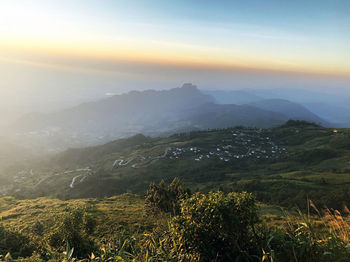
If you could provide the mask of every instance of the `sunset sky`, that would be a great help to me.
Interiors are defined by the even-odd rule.
[[[285,0],[265,1],[260,0],[242,1],[226,1],[186,0],[168,1],[150,0],[146,1],[90,0],[1,0],[0,5],[0,69],[3,74],[0,89],[2,96],[17,97],[18,90],[27,94],[35,90],[51,89],[54,95],[58,88],[63,92],[68,92],[67,86],[75,87],[82,92],[86,88],[90,90],[98,87],[118,92],[130,89],[159,88],[173,87],[185,82],[191,81],[208,88],[215,82],[224,88],[257,87],[259,83],[263,86],[276,86],[286,80],[301,84],[311,82],[315,85],[319,82],[344,87],[349,83],[350,73],[350,1],[329,0],[289,1]]]

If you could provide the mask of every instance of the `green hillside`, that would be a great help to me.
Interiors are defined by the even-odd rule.
[[[324,215],[290,215],[275,207],[256,203],[251,194],[243,193],[225,194],[219,192],[206,194],[195,194],[181,200],[181,210],[177,217],[167,213],[151,213],[142,197],[131,194],[127,194],[100,199],[91,199],[62,200],[47,198],[20,200],[10,197],[0,198],[0,260],[15,261],[73,261],[181,261],[294,261],[348,261],[350,256],[349,247],[349,210],[342,217],[338,211],[328,211]]]
[[[260,201],[287,206],[304,205],[307,196],[322,205],[338,207],[349,201],[350,169],[350,130],[340,128],[336,134],[331,129],[300,121],[290,121],[280,127],[269,129],[256,129],[239,127],[224,129],[177,134],[166,138],[151,138],[139,135],[126,139],[117,140],[101,146],[69,150],[55,157],[27,166],[25,170],[20,170],[6,193],[21,198],[44,196],[51,196],[65,199],[87,197],[104,197],[127,192],[143,194],[151,181],[158,182],[163,179],[169,183],[174,177],[178,177],[193,191],[207,192],[220,189],[226,191],[245,191],[254,192]]]
[[[59,218],[75,210],[84,209],[86,213],[98,218],[97,223],[97,228],[94,235],[97,238],[112,239],[121,233],[129,235],[133,234],[141,229],[150,228],[154,227],[156,224],[152,217],[146,216],[144,209],[144,200],[138,196],[130,194],[125,194],[103,199],[81,199],[65,201],[47,198],[42,198],[23,200],[18,200],[10,197],[0,198],[0,212],[1,222],[4,226],[23,233],[24,234],[31,234],[34,227],[38,221],[44,224],[48,231],[53,227]]]

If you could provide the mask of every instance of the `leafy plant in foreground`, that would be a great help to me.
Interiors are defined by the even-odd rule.
[[[252,260],[257,253],[254,232],[254,228],[259,219],[254,197],[248,193],[230,193],[226,195],[220,191],[215,193],[211,192],[206,195],[197,193],[190,198],[183,201],[181,205],[181,215],[174,218],[171,222],[171,232],[181,243],[181,249],[179,253],[185,258],[190,255],[194,255],[201,261],[243,261]]]
[[[95,246],[94,242],[91,237],[96,223],[94,219],[86,214],[83,209],[74,210],[63,217],[52,231],[48,237],[48,241],[50,245],[55,248],[59,251],[63,251],[62,248],[68,245],[74,249],[74,254],[79,257],[83,257],[90,253],[94,250]]]
[[[151,183],[148,190],[147,190],[145,202],[145,207],[148,212],[152,214],[156,214],[161,212],[165,213],[169,213],[172,215],[178,215],[180,212],[180,204],[181,200],[186,198],[190,195],[190,191],[183,186],[182,182],[178,178],[174,178],[174,179],[170,185],[168,185],[162,180],[159,184]]]

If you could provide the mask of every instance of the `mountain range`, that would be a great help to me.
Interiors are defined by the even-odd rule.
[[[279,125],[291,119],[309,121],[325,126],[332,125],[300,104],[283,99],[267,99],[242,91],[233,91],[229,92],[219,91],[210,92],[201,90],[188,82],[181,87],[168,90],[157,91],[153,90],[135,91],[120,95],[116,95],[93,102],[86,103],[53,113],[45,114],[34,113],[25,115],[15,122],[11,127],[11,131],[15,136],[17,143],[30,148],[36,147],[41,148],[45,147],[50,152],[61,151],[69,147],[77,147],[100,144],[120,138],[127,137],[140,133],[151,136],[168,135],[174,133],[195,130],[222,128],[233,126],[240,126],[266,128]]]
[[[287,100],[293,103],[299,104],[311,112],[332,125],[338,127],[350,127],[350,106],[348,102],[350,99],[350,93],[343,90],[342,92],[327,92],[303,89],[301,88],[276,88],[272,89],[259,89],[229,90],[231,91],[223,90],[204,90],[203,92],[214,97],[216,103],[221,104],[239,104],[237,105],[259,103],[264,100]]]

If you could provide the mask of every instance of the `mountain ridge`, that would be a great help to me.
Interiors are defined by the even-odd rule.
[[[186,83],[181,87],[165,90],[131,91],[125,94],[112,96],[98,101],[84,103],[74,107],[48,114],[31,114],[24,116],[12,126],[18,143],[30,147],[43,148],[43,144],[51,152],[61,151],[69,147],[78,147],[102,144],[116,139],[130,136],[140,133],[151,136],[167,135],[178,132],[204,129],[221,128],[232,126],[267,127],[277,126],[290,119],[300,119],[328,125],[328,123],[298,104],[285,100],[283,104],[279,103],[275,106],[265,106],[260,97],[253,95],[255,101],[250,104],[224,104],[216,103],[215,97],[202,91],[190,83]],[[246,91],[239,91],[243,96],[252,98],[252,95],[246,95]],[[278,101],[283,100],[270,100],[269,104]],[[298,115],[293,115],[293,111],[299,111]]]

